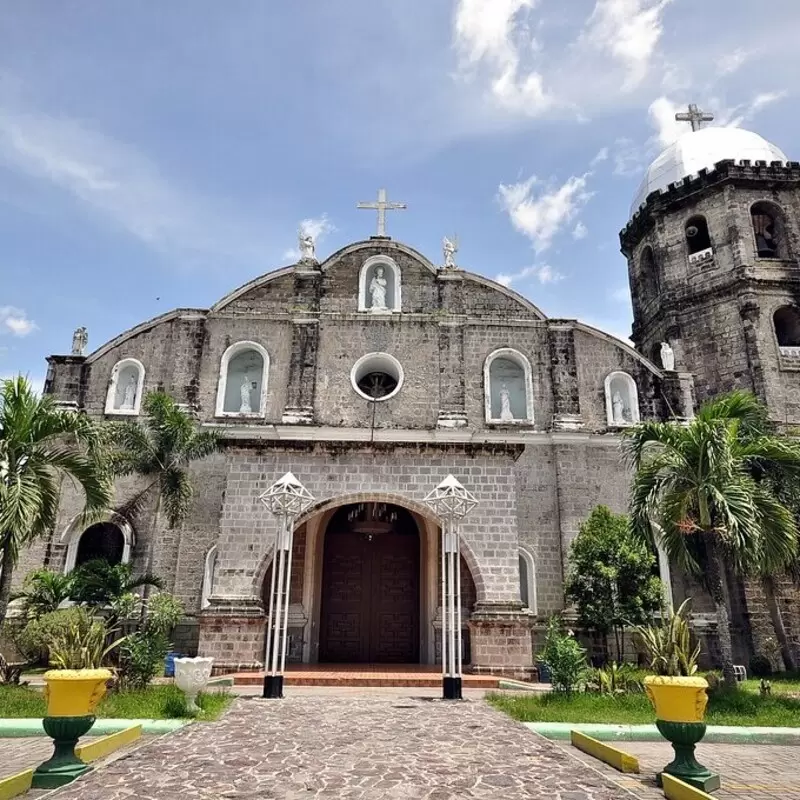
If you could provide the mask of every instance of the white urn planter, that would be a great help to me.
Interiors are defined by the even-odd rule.
[[[213,657],[184,657],[174,659],[175,670],[174,675],[175,684],[184,692],[187,702],[187,708],[192,714],[201,712],[195,701],[198,694],[205,689],[211,676],[212,671]]]

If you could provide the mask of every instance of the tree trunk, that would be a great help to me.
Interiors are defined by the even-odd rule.
[[[771,621],[779,644],[786,669],[792,671],[796,669],[795,659],[791,643],[788,636],[777,599],[774,581],[771,575],[765,575],[762,579],[762,584]]]
[[[154,512],[148,545],[145,569],[145,574],[151,574],[152,570],[155,540],[157,533],[161,502],[162,499],[160,485],[159,487]],[[140,627],[144,622],[147,611],[147,601],[151,592],[152,587],[148,584],[142,587],[142,600],[140,616]]]
[[[9,534],[0,552],[0,567],[2,570],[0,573],[0,625],[1,627],[6,617],[11,591],[11,585],[13,574],[13,566],[11,552],[11,540]]]
[[[717,635],[721,653],[724,681],[727,688],[736,688],[736,680],[733,665],[732,640],[727,602],[723,580],[723,565],[722,556],[714,533],[706,533],[703,537],[708,558],[708,567],[707,580],[710,592],[715,605],[717,621]]]

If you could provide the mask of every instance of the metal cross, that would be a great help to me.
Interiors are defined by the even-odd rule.
[[[693,131],[700,130],[703,122],[710,122],[714,120],[714,115],[700,110],[696,104],[690,104],[688,108],[688,112],[676,113],[675,120],[681,122],[689,122]]]
[[[359,202],[357,206],[358,209],[378,210],[378,217],[377,236],[382,237],[386,237],[386,210],[403,210],[407,209],[406,203],[400,203],[387,201],[386,190],[382,188],[378,192],[378,198],[377,202]]]

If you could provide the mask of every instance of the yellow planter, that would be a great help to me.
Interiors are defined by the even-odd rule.
[[[105,694],[107,681],[113,676],[108,669],[85,669],[83,670],[51,670],[42,675],[45,682],[45,696],[47,703],[47,717],[75,717],[91,715],[99,702]]]
[[[704,678],[695,677],[647,676],[643,682],[648,697],[655,709],[657,719],[669,722],[703,722],[708,699],[706,692],[708,684]]]

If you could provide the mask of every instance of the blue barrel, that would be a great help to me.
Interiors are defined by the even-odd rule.
[[[181,656],[179,655],[181,654],[171,651],[166,654],[165,659],[164,673],[165,677],[174,677],[175,670],[174,659]]]

